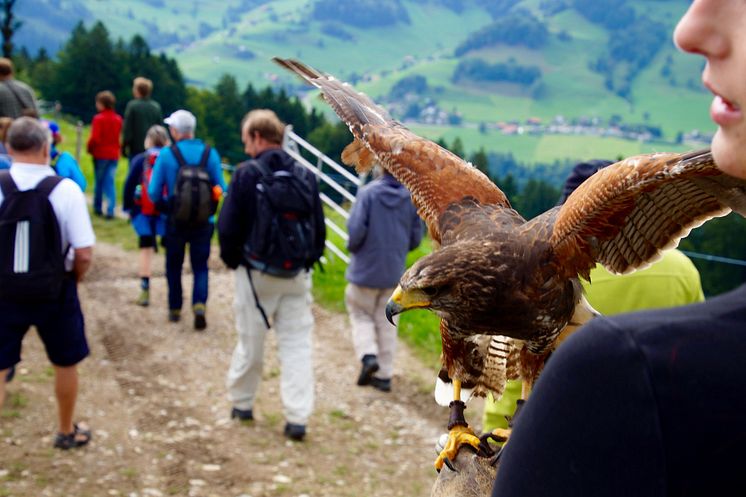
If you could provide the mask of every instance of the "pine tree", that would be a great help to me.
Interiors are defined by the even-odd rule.
[[[122,70],[123,62],[120,57],[115,56],[114,48],[106,28],[101,22],[96,22],[89,32],[81,21],[73,30],[70,38],[59,55],[59,61],[54,73],[52,88],[48,88],[50,95],[45,92],[45,96],[55,98],[61,102],[65,111],[81,117],[88,122],[95,112],[94,98],[97,92],[104,90],[120,90],[122,83]]]

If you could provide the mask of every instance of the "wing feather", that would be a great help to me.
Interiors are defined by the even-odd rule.
[[[600,171],[583,183],[568,199],[557,214],[550,241],[566,276],[581,275],[587,278],[590,270],[598,261],[614,273],[626,273],[648,265],[659,258],[662,251],[673,247],[694,228],[711,218],[728,214],[732,209],[746,215],[746,181],[728,176],[718,169],[709,150],[682,154],[655,154],[629,158]]]
[[[365,95],[357,92],[350,86],[294,60],[274,58],[275,62],[298,75],[307,82],[321,90],[323,97],[344,122],[348,125],[356,140],[370,150],[377,161],[393,174],[398,180],[408,188],[420,215],[426,222],[434,239],[440,243],[441,234],[438,225],[439,216],[452,204],[468,196],[483,205],[510,206],[506,196],[480,171],[454,154],[431,141],[419,137],[391,118],[388,113]],[[351,161],[363,170],[372,165],[371,157],[359,152],[359,144],[352,143],[342,159]]]

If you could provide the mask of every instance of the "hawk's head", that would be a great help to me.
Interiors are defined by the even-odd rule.
[[[524,300],[521,292],[516,292],[521,264],[514,252],[507,250],[505,246],[489,240],[468,240],[445,246],[416,262],[402,277],[399,285],[387,304],[386,313],[390,321],[394,315],[413,309],[425,308],[454,323],[467,321],[476,326],[487,325],[494,326],[494,316],[520,304],[514,300]],[[515,264],[519,264],[518,272]]]

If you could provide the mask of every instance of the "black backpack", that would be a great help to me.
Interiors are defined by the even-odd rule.
[[[170,213],[171,218],[177,227],[184,229],[195,229],[206,225],[212,215],[216,212],[217,204],[213,197],[213,185],[206,167],[210,152],[210,147],[206,144],[199,163],[195,165],[187,164],[178,147],[175,143],[170,148],[179,166],[174,188]]]
[[[49,198],[50,194],[63,178],[56,176],[45,177],[34,189],[23,191],[19,190],[8,171],[0,171],[0,184],[4,197],[0,209],[0,299],[24,302],[31,301],[55,300],[60,297],[65,271],[65,254],[62,250],[60,227]]]
[[[251,267],[275,276],[284,277],[293,277],[304,269],[309,269],[321,256],[316,247],[316,224],[313,209],[315,198],[310,183],[309,173],[302,165],[294,164],[292,169],[273,171],[267,166],[256,161],[251,161],[247,167],[257,167],[261,174],[256,186],[256,211],[252,227],[244,247],[244,254]]]

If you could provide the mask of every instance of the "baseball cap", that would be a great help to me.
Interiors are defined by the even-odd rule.
[[[191,112],[181,109],[174,112],[168,117],[164,119],[164,122],[171,127],[181,132],[192,131],[196,128],[196,117]]]

